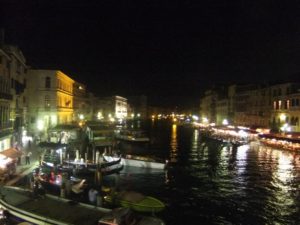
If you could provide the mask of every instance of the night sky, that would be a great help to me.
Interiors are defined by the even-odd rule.
[[[254,0],[250,1],[211,0],[183,1],[143,0],[133,1],[111,0],[87,0],[83,1],[69,0],[34,1],[30,0],[6,0],[0,8],[1,25],[5,30],[5,38],[7,43],[19,45],[31,68],[48,69],[59,69],[79,81],[86,84],[91,91],[100,97],[117,94],[124,96],[142,94],[148,95],[151,105],[198,105],[199,97],[205,88],[215,84],[279,81],[300,73],[300,5],[299,1]]]

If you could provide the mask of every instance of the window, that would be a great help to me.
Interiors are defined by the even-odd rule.
[[[51,78],[50,77],[46,77],[45,80],[45,88],[50,88],[51,86]]]
[[[280,99],[278,102],[278,109],[281,109],[282,105],[282,101]]]

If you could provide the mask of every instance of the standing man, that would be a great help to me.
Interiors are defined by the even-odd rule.
[[[29,151],[26,155],[26,166],[28,164],[29,166],[30,162],[30,157],[32,153],[30,152]]]

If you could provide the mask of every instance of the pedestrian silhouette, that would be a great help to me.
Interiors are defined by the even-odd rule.
[[[30,152],[28,152],[25,158],[26,158],[26,165],[29,165],[30,163],[30,157],[32,153]]]

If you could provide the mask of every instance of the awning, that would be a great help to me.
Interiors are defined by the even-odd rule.
[[[1,154],[12,159],[14,159],[20,157],[22,154],[22,152],[14,148],[10,148],[8,149],[7,149],[1,152],[0,153]]]

